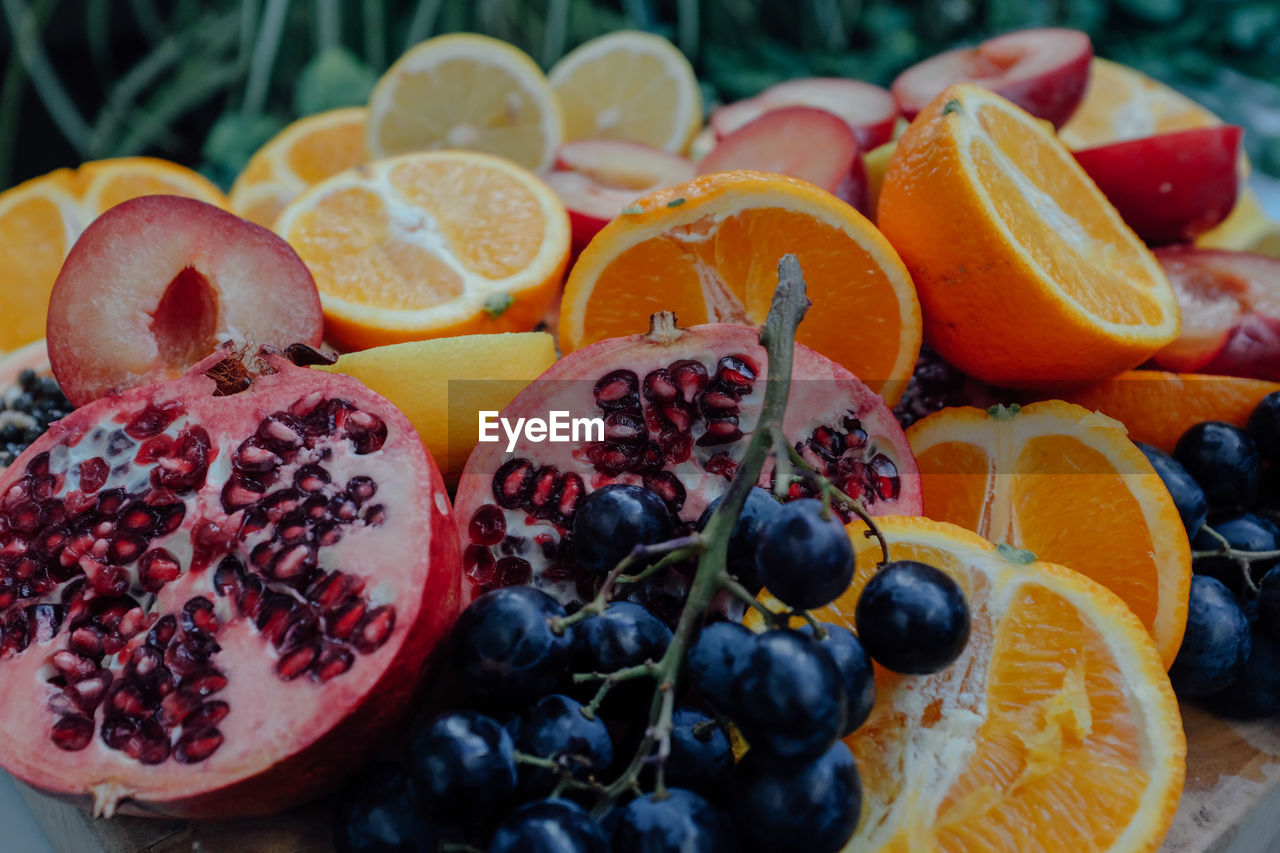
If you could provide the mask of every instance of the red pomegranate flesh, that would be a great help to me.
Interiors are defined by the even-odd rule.
[[[458,538],[440,474],[407,419],[392,405],[350,377],[308,370],[269,353],[245,360],[223,348],[180,378],[97,400],[55,423],[0,478],[0,763],[20,780],[57,796],[93,804],[95,812],[210,817],[273,813],[330,789],[405,717],[415,697],[432,651],[458,612]]]
[[[463,470],[455,503],[463,550],[463,603],[491,588],[526,583],[541,587],[567,604],[587,600],[597,579],[574,564],[570,539],[574,512],[585,494],[615,481],[642,485],[660,493],[679,520],[692,523],[727,488],[760,414],[768,368],[757,328],[728,324],[709,324],[680,329],[669,311],[653,315],[649,334],[605,340],[567,355],[516,396],[500,415],[513,424],[517,418],[549,418],[554,411],[567,412],[569,418],[603,418],[604,441],[536,442],[523,435],[509,453],[506,441],[479,444]],[[921,513],[920,475],[902,430],[882,399],[842,366],[797,343],[784,431],[802,455],[848,494],[861,499],[872,515]],[[766,468],[760,485],[769,484],[773,470]],[[805,494],[799,486],[792,486],[792,498]]]

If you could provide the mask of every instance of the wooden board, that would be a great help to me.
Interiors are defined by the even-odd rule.
[[[1162,848],[1163,853],[1266,853],[1280,848],[1280,720],[1237,722],[1222,720],[1195,706],[1184,704],[1182,710],[1188,741],[1187,781],[1177,815]],[[203,853],[330,853],[329,819],[320,806],[272,819],[209,823],[118,818],[110,821],[92,819],[86,813],[25,788],[22,793],[59,853],[189,853],[195,849]]]

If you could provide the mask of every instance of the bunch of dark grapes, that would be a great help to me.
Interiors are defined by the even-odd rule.
[[[854,833],[861,812],[861,787],[853,756],[842,740],[870,716],[875,698],[872,659],[901,673],[933,673],[955,661],[968,638],[968,604],[953,579],[928,565],[904,561],[884,564],[865,588],[855,614],[861,637],[845,627],[808,620],[803,628],[777,627],[758,633],[716,615],[672,655],[672,627],[625,587],[599,606],[572,617],[554,598],[531,586],[501,588],[479,597],[463,612],[453,634],[454,664],[471,708],[437,715],[413,732],[403,769],[378,768],[347,792],[334,830],[339,851],[422,851],[440,848],[513,851],[839,851]],[[764,586],[791,611],[789,621],[842,595],[854,575],[854,552],[839,518],[819,500],[804,499],[785,504],[754,488],[729,537],[727,569],[751,595]],[[605,576],[636,546],[657,546],[678,527],[660,497],[637,486],[611,485],[589,495],[575,522],[576,557]],[[675,686],[668,705],[658,680],[665,661],[674,660]],[[731,726],[750,747],[738,761],[732,747]]]
[[[1176,691],[1184,697],[1202,699],[1221,712],[1233,716],[1254,717],[1280,714],[1280,420],[1280,391],[1261,400],[1243,429],[1227,422],[1211,421],[1194,424],[1179,438],[1172,455],[1145,445],[1140,446],[1167,487],[1184,522],[1194,559],[1186,633],[1169,675]]]

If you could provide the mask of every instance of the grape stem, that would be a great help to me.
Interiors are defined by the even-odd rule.
[[[768,370],[760,417],[723,499],[712,513],[697,542],[700,550],[697,569],[670,644],[656,667],[657,687],[651,700],[648,725],[633,758],[621,775],[602,790],[593,811],[596,816],[604,815],[622,795],[636,787],[639,776],[656,747],[658,763],[655,796],[666,796],[662,761],[669,751],[676,691],[685,654],[715,594],[726,585],[728,541],[752,487],[757,483],[774,439],[773,427],[781,427],[790,389],[796,330],[810,304],[797,258],[789,253],[778,262],[779,283],[759,339],[765,348]],[[585,608],[599,605],[601,611],[608,601],[599,595]],[[688,545],[677,545],[667,551],[681,550]],[[622,575],[616,568],[611,577]]]
[[[683,561],[703,550],[704,543],[702,534],[694,534],[650,545],[637,545],[606,577],[593,599],[576,612],[562,617],[555,617],[550,620],[552,631],[560,636],[566,629],[590,616],[603,613],[618,583],[636,583],[669,566]],[[630,569],[657,556],[662,557],[633,576],[624,574]]]
[[[1220,547],[1214,550],[1192,550],[1192,560],[1216,557],[1225,557],[1234,560],[1240,570],[1245,586],[1251,594],[1258,594],[1258,587],[1253,578],[1250,568],[1253,563],[1267,560],[1280,559],[1280,550],[1262,551],[1251,551],[1234,549],[1223,535],[1206,523],[1200,528],[1218,542]]]

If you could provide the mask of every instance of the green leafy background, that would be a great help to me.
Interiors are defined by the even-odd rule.
[[[710,103],[750,95],[778,80],[807,75],[847,76],[887,84],[900,69],[938,50],[1026,26],[1064,25],[1089,31],[1098,54],[1131,64],[1187,92],[1230,121],[1246,125],[1246,143],[1258,169],[1280,175],[1280,2],[1265,0],[924,0],[903,3],[884,0],[240,0],[0,0],[6,51],[0,95],[0,187],[88,159],[146,153],[194,165],[225,188],[255,148],[292,119],[326,108],[362,103],[375,79],[406,47],[437,33],[465,30],[487,33],[518,44],[546,69],[568,49],[595,35],[625,27],[653,30],[672,39],[691,57]]]

